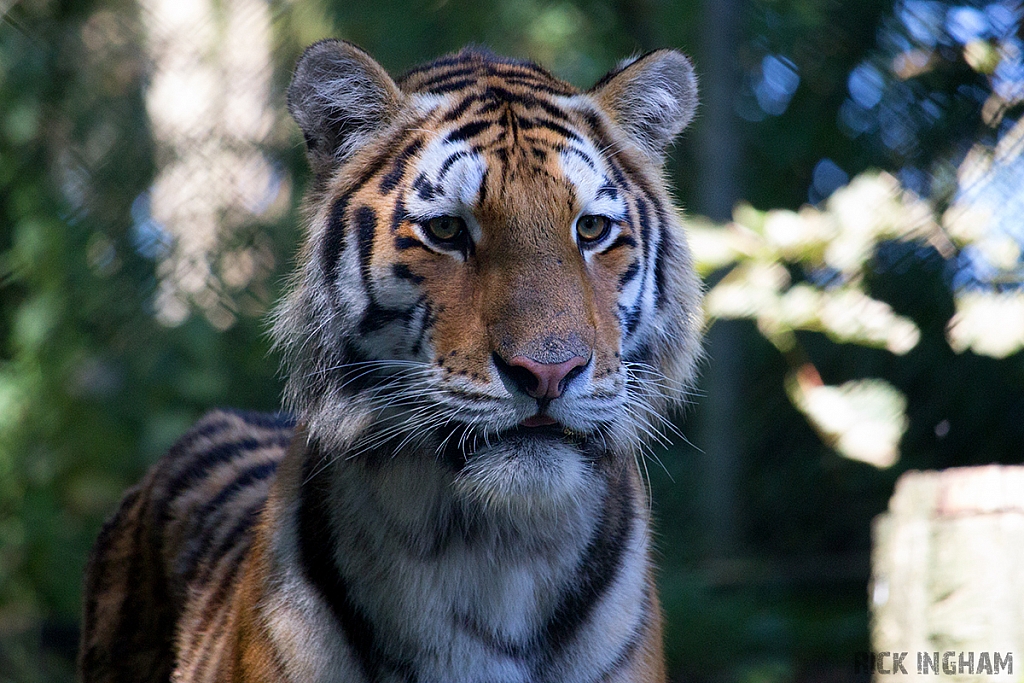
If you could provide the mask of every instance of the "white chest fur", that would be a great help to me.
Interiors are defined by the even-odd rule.
[[[305,675],[316,672],[321,680],[340,680],[331,673],[358,670],[371,681],[524,683],[542,681],[590,681],[609,670],[642,626],[647,592],[647,529],[643,503],[630,491],[612,490],[625,482],[621,477],[610,477],[600,463],[586,459],[575,446],[545,439],[543,452],[537,452],[535,440],[508,443],[478,451],[458,473],[430,458],[401,456],[374,464],[338,463],[330,471],[328,516],[333,532],[318,535],[318,541],[333,544],[329,558],[345,592],[332,597],[306,568],[302,602],[321,603],[308,613],[333,624],[327,629],[346,644],[322,643],[321,656],[303,667]],[[278,535],[283,545],[310,543],[301,533]],[[280,546],[278,557],[304,555]],[[296,632],[282,623],[283,634]]]

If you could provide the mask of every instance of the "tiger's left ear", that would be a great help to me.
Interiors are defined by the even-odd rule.
[[[360,48],[346,41],[327,39],[316,43],[307,48],[297,64],[287,95],[288,109],[304,133],[311,168],[319,178],[331,172],[352,153],[370,140],[393,121],[403,105],[404,95],[382,66]]]
[[[631,61],[627,61],[601,79],[589,92],[647,155],[658,164],[662,162],[667,146],[692,121],[698,102],[696,77],[690,59],[675,50],[661,49],[647,54]]]

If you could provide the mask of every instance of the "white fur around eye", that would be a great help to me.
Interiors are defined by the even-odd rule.
[[[626,208],[625,203],[618,191],[614,198],[606,196],[598,196],[585,203],[580,215],[595,215],[606,216],[614,222],[619,222],[625,220],[626,216]]]
[[[480,226],[473,217],[473,211],[487,170],[486,161],[464,141],[447,142],[442,134],[428,144],[411,170],[410,178],[414,184],[405,198],[406,209],[410,217],[419,220],[445,215],[459,216],[465,220],[473,241],[478,243],[481,238]],[[418,190],[414,183],[419,179],[429,184],[430,191],[426,196]]]
[[[584,138],[568,144],[559,156],[560,164],[563,175],[573,185],[581,210],[580,215],[600,215],[609,217],[614,221],[624,220],[626,213],[626,206],[620,190],[612,185],[607,167],[597,148],[588,140]],[[614,192],[607,192],[608,188],[614,189]]]

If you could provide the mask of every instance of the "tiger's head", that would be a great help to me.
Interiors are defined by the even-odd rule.
[[[667,411],[684,400],[700,350],[701,288],[662,171],[664,149],[694,116],[697,86],[690,62],[678,52],[663,49],[624,63],[584,92],[530,63],[469,49],[414,69],[396,82],[367,54],[350,43],[327,40],[309,47],[298,64],[288,94],[288,106],[304,134],[314,178],[308,205],[309,231],[291,293],[276,313],[275,336],[287,364],[287,398],[318,439],[350,450],[361,439],[375,445],[432,444],[435,450],[454,447],[469,460],[478,444],[596,439],[611,451],[632,453]]]

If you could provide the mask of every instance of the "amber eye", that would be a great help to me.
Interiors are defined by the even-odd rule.
[[[466,223],[462,218],[454,216],[440,216],[430,219],[424,224],[431,237],[441,242],[450,242],[460,237],[466,231]]]
[[[597,215],[584,215],[579,218],[576,225],[576,230],[581,243],[594,243],[604,238],[610,230],[612,222],[609,217]]]

